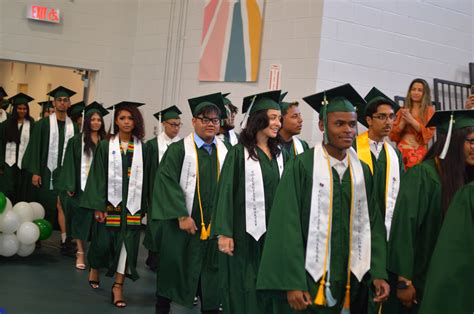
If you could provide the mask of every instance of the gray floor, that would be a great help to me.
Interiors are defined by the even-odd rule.
[[[61,313],[75,314],[116,313],[154,313],[155,291],[156,276],[144,264],[147,252],[142,246],[137,267],[141,278],[136,283],[129,280],[125,281],[124,296],[128,306],[124,309],[117,309],[110,302],[110,289],[113,283],[112,278],[101,276],[101,289],[94,290],[89,287],[87,280],[87,271],[75,270],[75,259],[61,256],[57,248],[58,241],[58,234],[54,233],[52,238],[44,242],[42,248],[37,250],[28,257],[0,257],[0,314]],[[191,310],[179,306],[173,305],[172,310],[173,314],[190,314],[199,313],[199,306]]]

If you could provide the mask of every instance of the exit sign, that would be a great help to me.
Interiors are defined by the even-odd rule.
[[[29,5],[27,8],[27,18],[29,19],[53,23],[60,23],[60,10],[56,8],[52,8],[44,6],[34,5]]]

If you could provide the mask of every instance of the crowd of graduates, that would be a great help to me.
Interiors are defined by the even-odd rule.
[[[404,107],[400,106],[375,87],[363,98],[349,83],[302,98],[319,116],[317,127],[324,137],[312,147],[298,136],[302,131],[303,119],[298,102],[289,102],[281,91],[271,91],[244,97],[241,108],[243,116],[239,135],[235,131],[235,119],[240,107],[228,94],[216,93],[189,99],[193,132],[180,139],[182,108],[171,106],[154,114],[159,124],[159,135],[145,142],[144,120],[140,108],[144,103],[126,101],[104,108],[99,102],[70,104],[74,91],[61,86],[48,93],[51,101],[42,102],[41,119],[35,122],[29,113],[29,105],[34,99],[22,92],[10,98],[0,86],[0,188],[14,204],[21,201],[38,201],[46,208],[46,219],[56,225],[61,234],[60,254],[75,257],[75,267],[80,270],[89,269],[88,281],[92,289],[99,289],[101,272],[114,278],[110,303],[119,308],[125,308],[124,279],[138,280],[137,253],[142,245],[149,251],[147,263],[156,273],[156,313],[169,313],[171,301],[192,308],[199,298],[202,313],[447,313],[474,313],[471,284],[474,280],[474,112],[474,96],[470,96],[464,110],[435,111],[431,104],[429,86],[424,80],[416,79],[410,84]],[[112,114],[112,125],[107,129],[103,117]],[[436,142],[428,146],[437,131]],[[143,244],[140,236],[145,231]]]

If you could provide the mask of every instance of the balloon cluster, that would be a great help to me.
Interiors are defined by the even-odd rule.
[[[24,202],[20,202],[13,206],[9,199],[0,191],[0,255],[7,257],[17,254],[24,257],[32,254],[35,249],[35,243],[39,240],[44,240],[50,237],[52,232],[52,227],[50,223],[44,219],[45,211],[41,204],[34,202],[28,203]]]

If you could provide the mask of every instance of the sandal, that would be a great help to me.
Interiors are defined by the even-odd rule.
[[[113,286],[112,284],[111,299],[111,303],[116,307],[121,308],[125,308],[126,306],[126,304],[124,300],[114,300],[114,297],[113,288],[117,286],[119,287],[123,286],[123,283],[114,282]]]
[[[81,252],[77,251],[76,254],[76,269],[81,270],[85,270],[86,266],[84,263],[79,263],[77,262],[78,258],[78,255],[84,255],[84,252]]]
[[[100,287],[100,281],[98,280],[89,280],[91,279],[88,280],[89,284],[92,289],[99,289]],[[92,268],[89,268],[89,279],[90,277],[91,274]]]

